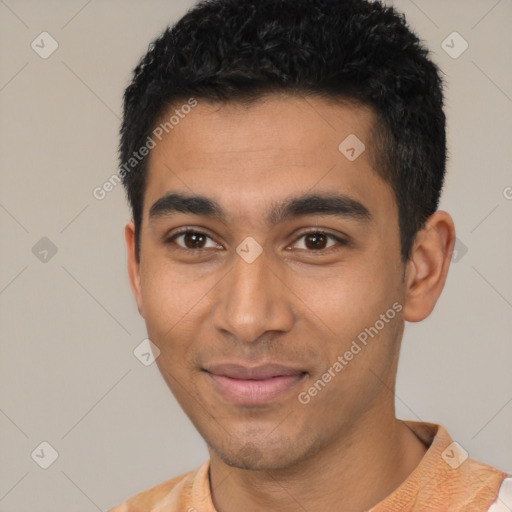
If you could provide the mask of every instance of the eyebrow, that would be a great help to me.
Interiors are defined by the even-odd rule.
[[[289,198],[282,202],[272,205],[265,219],[268,225],[275,225],[297,217],[309,215],[323,215],[354,219],[360,221],[371,221],[370,211],[361,203],[343,194],[336,194],[306,194],[296,197]],[[224,223],[228,221],[226,213],[216,201],[205,196],[199,195],[190,195],[174,192],[165,195],[157,200],[151,207],[149,213],[149,220],[164,217],[168,217],[178,213],[184,213],[216,219]]]

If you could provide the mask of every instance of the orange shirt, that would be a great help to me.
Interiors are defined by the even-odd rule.
[[[419,464],[404,482],[388,496],[372,508],[370,512],[480,512],[487,511],[496,498],[500,486],[507,474],[488,465],[472,460],[458,444],[454,443],[447,431],[440,425],[418,422],[404,421],[429,448]],[[108,512],[217,512],[212,501],[209,483],[209,461],[206,461],[200,468],[167,481],[132,497]]]

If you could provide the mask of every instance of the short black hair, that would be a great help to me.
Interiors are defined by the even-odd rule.
[[[371,107],[376,116],[372,145],[375,156],[375,171],[392,186],[398,209],[402,260],[407,262],[417,232],[424,227],[426,219],[437,209],[444,178],[446,163],[445,115],[443,109],[443,82],[438,68],[430,58],[429,52],[407,25],[405,15],[378,1],[354,0],[201,0],[172,27],[168,27],[152,44],[133,72],[133,80],[124,93],[124,108],[119,149],[123,180],[134,219],[138,259],[140,254],[140,236],[148,157],[133,159],[134,154],[149,141],[154,129],[171,106],[192,99],[224,103],[235,102],[250,103],[276,92],[318,96],[328,99],[348,100]]]

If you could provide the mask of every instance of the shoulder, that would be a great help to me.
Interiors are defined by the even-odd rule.
[[[199,471],[204,468],[204,464],[201,468],[185,473],[161,483],[151,488],[136,494],[117,506],[107,512],[147,512],[152,510],[163,503],[168,501],[173,498],[178,498],[190,488],[197,476]]]
[[[429,423],[405,421],[406,423],[428,448],[420,463],[398,489],[372,510],[376,512],[395,510],[414,510],[429,511],[450,510],[450,512],[481,511],[488,511],[491,505],[496,499],[501,485],[508,476],[505,472],[470,457],[467,451],[458,443],[454,441],[443,426]],[[491,509],[491,512],[501,512],[500,508],[496,510]]]
[[[509,512],[512,508],[512,475],[504,479],[499,489],[499,492],[497,496],[495,501],[493,502],[487,512]]]

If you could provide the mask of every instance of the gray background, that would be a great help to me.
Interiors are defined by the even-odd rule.
[[[120,185],[100,201],[91,192],[116,172],[118,133],[122,94],[133,68],[151,40],[192,6],[192,1],[0,1],[0,160],[1,164],[0,221],[2,232],[0,281],[1,335],[0,419],[0,512],[32,512],[105,510],[141,490],[199,466],[207,457],[206,447],[169,392],[154,365],[146,367],[132,353],[147,334],[131,295],[127,279],[123,231],[130,214]],[[427,43],[445,73],[450,158],[442,208],[452,212],[460,239],[458,257],[451,268],[445,291],[433,314],[424,323],[407,325],[398,379],[396,398],[398,417],[442,423],[471,456],[512,473],[512,344],[509,340],[512,326],[512,187],[512,65],[512,0],[404,1],[393,2]],[[458,58],[451,58],[440,45],[455,30],[470,44]],[[46,30],[60,46],[45,60],[30,45]],[[48,447],[33,451],[46,440],[59,454],[48,470],[39,467],[52,456]],[[459,36],[447,40],[453,54],[462,48]],[[48,242],[46,236],[58,249],[53,256]]]

